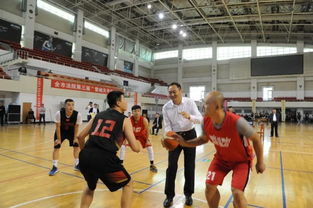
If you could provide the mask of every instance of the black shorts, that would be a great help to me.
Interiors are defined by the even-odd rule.
[[[99,178],[107,187],[111,192],[113,192],[123,187],[129,183],[131,177],[121,163],[120,159],[113,153],[105,151],[101,149],[97,148],[85,148],[80,152],[79,156],[80,166],[80,170],[84,177],[87,183],[90,190],[95,190],[97,185],[97,184]]]
[[[67,139],[69,142],[69,146],[71,146],[71,148],[74,144],[74,135],[68,134],[62,134],[61,132],[61,143],[62,145],[63,141]],[[58,140],[57,139],[57,136],[55,132],[54,137],[54,141]]]

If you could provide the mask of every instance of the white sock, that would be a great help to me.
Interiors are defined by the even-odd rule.
[[[120,160],[124,160],[126,151],[126,146],[124,145],[122,145],[120,149]]]
[[[148,146],[147,148],[149,159],[150,161],[154,161],[154,152],[152,146]]]
[[[75,158],[75,166],[79,164],[79,159],[77,158]]]
[[[58,160],[53,160],[52,163],[53,161],[53,166],[57,167],[58,165]]]

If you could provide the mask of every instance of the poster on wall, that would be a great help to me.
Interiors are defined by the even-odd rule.
[[[44,51],[53,52],[64,56],[71,57],[72,55],[72,43],[58,38],[35,31],[34,36],[34,49],[38,49]]]
[[[107,66],[107,64],[108,54],[97,51],[86,47],[82,47],[82,51],[81,60],[84,62],[92,63],[93,64],[97,64],[103,66]]]
[[[133,71],[133,63],[132,62],[124,61],[124,71],[127,72],[132,73]]]
[[[22,27],[19,25],[0,19],[0,40],[6,40],[18,43],[20,43],[21,39],[21,35]]]

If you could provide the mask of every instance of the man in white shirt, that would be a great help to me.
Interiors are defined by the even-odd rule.
[[[58,172],[58,167],[59,151],[64,140],[68,139],[70,147],[73,147],[73,153],[75,161],[74,170],[79,171],[79,158],[78,160],[79,152],[79,144],[77,139],[77,135],[79,127],[82,123],[82,117],[80,113],[74,110],[74,101],[71,99],[65,99],[65,107],[56,113],[55,118],[56,128],[54,136],[53,164],[52,168],[49,173],[50,177],[54,175]]]
[[[174,131],[183,137],[183,139],[188,140],[194,139],[197,136],[194,127],[194,123],[201,123],[203,118],[198,109],[194,101],[186,97],[182,97],[182,93],[181,84],[173,82],[168,87],[169,96],[171,100],[166,103],[163,107],[162,111],[164,120],[164,134],[170,131]],[[177,170],[177,164],[180,154],[183,149],[184,153],[185,181],[184,190],[184,194],[186,198],[185,205],[190,206],[193,204],[192,195],[194,192],[195,159],[196,153],[196,147],[183,147],[179,145],[176,149],[168,152],[168,167],[166,173],[166,181],[165,190],[166,198],[163,204],[164,207],[169,207],[172,205],[175,194],[175,181]]]
[[[276,113],[276,109],[273,109],[272,112],[272,114],[270,114],[269,118],[271,125],[271,137],[273,137],[273,134],[275,130],[275,137],[279,137],[278,134],[278,122],[280,121],[280,117],[279,114]]]
[[[90,110],[93,106],[93,102],[89,102],[88,106],[86,106],[85,111],[86,109],[88,114],[87,115],[87,120],[88,122],[91,118]]]

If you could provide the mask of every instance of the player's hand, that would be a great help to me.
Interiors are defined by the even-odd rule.
[[[256,167],[257,174],[258,173],[263,173],[265,171],[266,167],[264,163],[263,162],[261,163],[257,162],[255,167]]]
[[[61,144],[61,140],[60,139],[56,139],[58,140],[55,140],[55,145]]]
[[[180,145],[185,146],[183,145],[187,143],[186,142],[181,135],[177,134],[176,134],[171,137],[175,138],[175,140],[179,142]]]
[[[180,114],[186,119],[190,120],[190,114],[186,112],[182,112],[178,113]]]
[[[164,148],[168,150],[167,146],[165,144],[163,139],[161,139],[161,143],[163,147]]]
[[[73,144],[77,143],[78,144],[79,144],[78,137],[75,137],[73,141]]]

